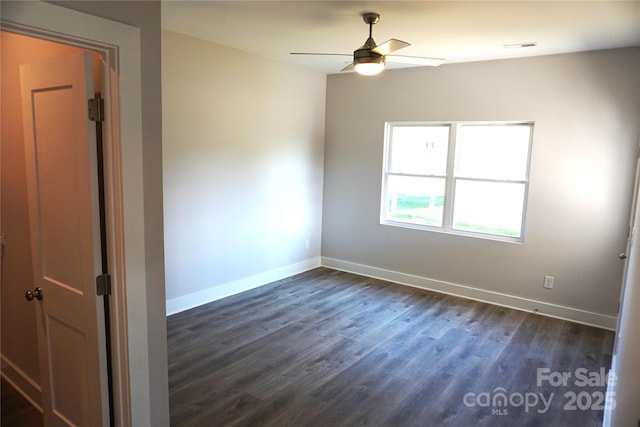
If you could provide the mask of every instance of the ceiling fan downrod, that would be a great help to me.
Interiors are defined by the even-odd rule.
[[[372,39],[372,26],[377,23],[378,23],[380,19],[380,15],[376,13],[364,13],[362,16],[365,23],[369,24],[369,39]]]
[[[380,15],[376,13],[364,13],[362,16],[365,23],[369,24],[369,36],[364,45],[356,50],[354,52],[352,65],[359,74],[368,75],[375,75],[379,73],[384,69],[385,63],[385,55],[374,51],[377,47],[376,43],[372,37],[372,29],[373,25],[380,21]]]

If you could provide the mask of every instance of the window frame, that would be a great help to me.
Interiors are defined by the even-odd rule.
[[[524,243],[525,227],[530,179],[531,158],[535,123],[531,120],[520,120],[518,121],[397,121],[385,123],[384,134],[381,193],[380,206],[380,224],[385,225],[469,237],[515,243]],[[449,130],[449,135],[445,176],[445,188],[442,226],[422,224],[399,220],[390,219],[388,207],[389,203],[388,182],[390,176],[414,176],[428,178],[443,178],[439,175],[404,174],[397,172],[391,172],[391,152],[393,128],[404,126],[410,127],[423,126],[447,126]],[[456,175],[455,168],[458,134],[461,127],[466,125],[487,126],[530,126],[527,154],[526,168],[523,180],[460,177]],[[456,184],[459,181],[490,182],[494,183],[524,184],[522,211],[519,236],[510,236],[458,229],[453,228],[454,207]]]

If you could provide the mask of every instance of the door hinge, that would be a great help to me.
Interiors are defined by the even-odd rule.
[[[107,295],[111,295],[111,279],[109,274],[103,274],[96,277],[96,283],[97,295],[100,296]]]
[[[104,100],[100,98],[93,98],[88,100],[88,117],[90,121],[100,122],[104,121]]]

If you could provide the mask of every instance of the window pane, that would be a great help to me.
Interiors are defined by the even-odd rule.
[[[464,125],[459,128],[456,147],[455,176],[460,177],[497,179],[504,180],[526,180],[530,135],[531,127],[527,125]]]
[[[444,204],[445,184],[445,178],[431,178],[396,176],[390,175],[388,179],[387,192],[387,219],[397,221],[434,226],[442,226]]]
[[[453,229],[513,237],[521,237],[521,226],[524,202],[525,185],[518,183],[501,183],[463,180],[457,179],[455,187],[455,193],[453,223]]]
[[[446,171],[449,131],[449,126],[393,126],[391,133],[389,167],[391,172],[396,173],[430,175],[445,175]]]

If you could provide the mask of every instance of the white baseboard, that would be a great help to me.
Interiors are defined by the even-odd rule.
[[[616,317],[549,303],[457,284],[398,272],[326,257],[322,257],[321,264],[326,267],[389,281],[396,283],[453,295],[488,303],[579,323],[615,331],[617,321]]]
[[[190,294],[175,298],[166,301],[166,308],[167,316],[174,314],[239,293],[265,285],[309,270],[320,266],[321,257],[314,257],[298,263],[292,264],[244,278],[221,284]]]
[[[1,364],[0,375],[34,407],[37,410],[41,413],[43,412],[42,405],[42,394],[41,387],[3,354],[0,356]]]

